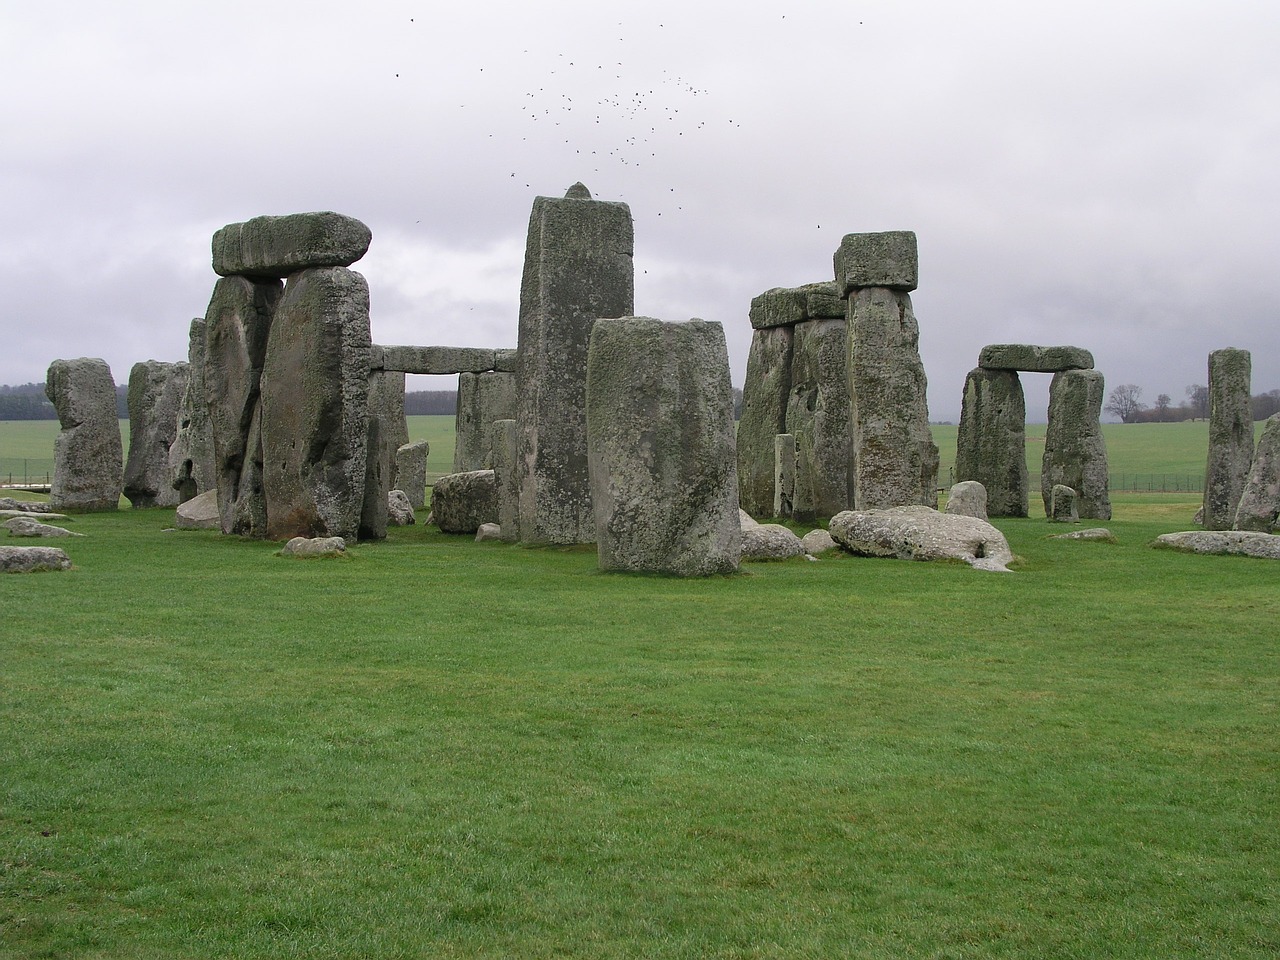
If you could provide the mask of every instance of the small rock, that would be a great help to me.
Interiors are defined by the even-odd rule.
[[[500,525],[496,523],[482,523],[477,530],[475,538],[475,542],[482,542],[500,540],[502,539]]]
[[[23,537],[79,537],[85,535],[67,530],[61,527],[50,525],[25,517],[15,517],[8,520],[3,524],[12,536]]]
[[[220,516],[216,489],[210,489],[184,502],[177,507],[175,525],[179,529],[218,529],[220,525]]]
[[[802,555],[806,553],[800,537],[787,527],[779,524],[759,524],[742,530],[742,545],[741,560],[745,562],[780,560]]]
[[[16,573],[69,570],[72,565],[71,560],[63,550],[50,547],[37,547],[3,546],[0,550],[0,572],[9,573]]]
[[[306,557],[337,556],[345,554],[346,545],[343,537],[308,538],[302,537],[295,537],[288,541],[279,553],[283,556]]]
[[[414,509],[408,496],[404,491],[396,489],[388,492],[388,524],[395,526],[415,525],[416,521]]]
[[[823,553],[835,549],[838,545],[827,529],[813,529],[801,538],[801,543],[807,555],[813,555]]]
[[[1116,543],[1118,539],[1106,528],[1088,528],[1049,537],[1048,539],[1096,541],[1111,543]]]
[[[975,480],[966,480],[953,485],[949,493],[945,512],[949,515],[953,515],[973,517],[984,521],[988,520],[987,505],[987,491],[983,484]]]

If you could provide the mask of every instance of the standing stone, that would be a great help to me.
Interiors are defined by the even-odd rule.
[[[983,520],[989,520],[988,495],[983,483],[973,480],[966,480],[955,483],[950,489],[945,510],[946,514],[968,516]]]
[[[180,407],[177,431],[169,452],[169,483],[178,494],[178,502],[185,502],[206,491],[217,490],[215,456],[209,416],[206,376],[207,333],[204,318],[192,319],[189,332],[188,361],[188,376]]]
[[[499,372],[463,373],[458,376],[455,445],[453,472],[457,472],[493,468],[492,424],[499,419],[515,419],[517,408],[517,387],[515,374]]]
[[[849,370],[853,425],[854,499],[859,511],[909,505],[937,506],[938,451],[930,433],[927,402],[927,382],[918,347],[919,330],[908,293],[883,287],[855,289],[849,297]]]
[[[116,409],[115,387],[109,367],[102,359],[81,358],[70,360],[55,360],[48,369],[45,392],[57,411],[61,429],[55,441],[53,474],[49,501],[55,511],[96,512],[117,510],[123,486],[123,447]]]
[[[754,330],[748,357],[737,436],[737,462],[741,508],[755,517],[780,516],[775,507],[774,465],[774,437],[787,431],[786,422],[793,356],[793,326],[775,326]]]
[[[388,522],[389,493],[396,484],[396,451],[408,440],[404,412],[404,373],[376,369],[370,371],[368,377],[368,425],[366,437],[366,477],[359,532],[360,539],[385,539]]]
[[[205,319],[206,339],[205,385],[215,464],[215,478],[222,533],[260,537],[266,532],[266,504],[262,476],[260,396],[261,377],[272,320],[284,290],[280,280],[255,282],[243,277],[226,277],[216,282]]]
[[[402,445],[396,450],[396,468],[397,488],[403,491],[415,510],[425,505],[426,468],[429,445],[426,440]]]
[[[519,542],[519,478],[517,466],[517,422],[513,419],[498,419],[491,426],[491,443],[493,454],[500,539],[507,542]]]
[[[1226,348],[1210,353],[1208,369],[1209,415],[1209,443],[1204,496],[1204,527],[1209,530],[1228,530],[1232,528],[1253,458],[1253,425],[1250,403],[1251,379],[1251,354],[1245,350]]]
[[[1105,385],[1104,377],[1099,371],[1075,369],[1056,373],[1051,381],[1041,480],[1041,493],[1047,516],[1052,512],[1052,490],[1055,484],[1067,485],[1076,491],[1079,518],[1110,520],[1111,514],[1108,487],[1108,461],[1100,421]]]
[[[186,362],[170,363],[150,360],[135,364],[131,371],[127,395],[130,430],[129,452],[124,471],[124,494],[135,508],[159,506],[176,506],[181,500],[179,492],[172,484],[169,467],[170,451],[178,432],[183,398],[188,385],[189,368]]]
[[[1022,386],[1016,371],[1003,369],[985,369],[980,367],[971,371],[966,378],[961,414],[957,437],[956,480],[981,482],[986,491],[986,510],[988,515],[999,517],[1024,517],[1028,515],[1028,475],[1025,450],[1025,400]]]
[[[598,320],[591,336],[587,383],[587,420],[591,486],[600,569],[696,576],[728,573],[737,570],[741,548],[734,446],[733,402],[726,344],[721,324],[694,319],[686,323],[666,323],[643,316]]]
[[[1079,498],[1076,490],[1064,484],[1054,484],[1050,492],[1049,505],[1047,511],[1048,519],[1053,522],[1079,523],[1079,515],[1077,503]]]
[[[797,450],[795,437],[791,434],[777,434],[774,439],[774,479],[773,483],[774,495],[772,516],[790,518],[793,514],[795,495]]]
[[[591,543],[595,534],[587,460],[586,377],[588,342],[597,318],[630,316],[634,311],[633,227],[629,207],[623,203],[594,201],[583,185],[574,184],[563,199],[536,197],[530,219],[520,299],[518,355],[518,421],[519,525],[522,543]]]
[[[1280,516],[1280,412],[1268,418],[1258,441],[1253,460],[1237,510],[1234,529],[1239,531],[1272,532],[1276,530]]]
[[[847,322],[844,318],[807,321],[794,326],[793,354],[790,397],[787,409],[787,429],[796,439],[796,472],[793,516],[799,520],[829,519],[837,513],[851,508],[853,501],[850,443],[851,412],[847,365]]]
[[[266,537],[283,541],[295,536],[355,538],[359,532],[365,496],[369,425],[368,392],[371,347],[368,285],[361,275],[340,266],[304,270],[291,275],[271,326],[262,373],[262,427],[263,479],[267,510]]]

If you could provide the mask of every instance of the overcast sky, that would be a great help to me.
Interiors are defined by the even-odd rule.
[[[532,200],[583,180],[598,199],[626,201],[635,220],[636,313],[671,320],[699,317],[724,324],[735,385],[741,385],[750,337],[749,300],[768,288],[832,279],[832,255],[844,233],[910,228],[919,235],[920,287],[914,296],[933,419],[957,419],[964,378],[985,343],[1073,344],[1091,349],[1109,387],[1136,382],[1148,402],[1205,381],[1207,352],[1226,345],[1252,350],[1254,393],[1280,386],[1280,4],[1272,2],[860,2],[856,0],[471,3],[230,0],[213,4],[0,0],[0,160],[5,184],[0,202],[0,384],[42,380],[53,358],[102,356],[122,383],[137,360],[185,360],[189,320],[204,313],[213,284],[209,238],[218,227],[257,215],[331,209],[363,220],[374,232],[370,252],[354,266],[370,280],[375,342],[515,347],[522,252]],[[1027,375],[1029,418],[1041,417],[1047,378]]]

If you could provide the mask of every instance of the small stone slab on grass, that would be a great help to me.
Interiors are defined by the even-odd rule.
[[[1240,555],[1266,559],[1280,560],[1280,536],[1259,532],[1235,531],[1187,531],[1161,535],[1153,542],[1152,547],[1177,550],[1185,552],[1216,555]]]
[[[1116,537],[1106,528],[1089,528],[1048,537],[1047,539],[1095,541],[1111,543],[1118,543]]]
[[[345,538],[339,537],[309,538],[296,537],[289,540],[280,551],[280,556],[303,557],[332,557],[344,555],[346,550]]]
[[[72,561],[62,549],[49,547],[1,546],[0,551],[0,572],[9,573],[24,573],[46,571],[60,571],[72,569]]]
[[[83,534],[73,532],[61,527],[43,523],[29,517],[19,516],[5,521],[3,525],[12,536],[23,537],[81,537]]]

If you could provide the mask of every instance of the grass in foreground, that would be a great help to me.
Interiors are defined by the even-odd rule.
[[[1276,866],[1280,859],[1275,566],[1257,560],[1182,556],[1144,546],[1156,533],[1183,528],[1196,503],[1165,500],[1152,520],[1139,504],[1118,503],[1117,546],[1051,541],[1044,520],[999,521],[1023,561],[1016,575],[979,574],[965,567],[847,558],[750,566],[743,576],[696,581],[599,575],[592,550],[527,550],[406,528],[339,561],[279,559],[275,546],[206,533],[165,533],[165,510],[80,517],[74,572],[0,579],[4,681],[0,691],[0,955],[78,957],[818,957],[1274,957],[1280,950]]]

